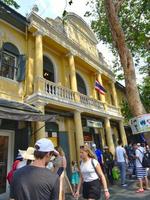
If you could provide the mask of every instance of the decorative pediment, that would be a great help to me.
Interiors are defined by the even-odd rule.
[[[71,12],[67,14],[66,19],[68,27],[69,25],[72,25],[75,29],[76,31],[80,31],[81,33],[82,34],[83,34],[96,45],[98,42],[95,36],[95,35],[88,25],[81,17],[74,13]],[[69,23],[70,21],[70,24]]]

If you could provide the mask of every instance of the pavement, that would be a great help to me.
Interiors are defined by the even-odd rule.
[[[145,190],[144,193],[136,193],[137,187],[138,189],[137,184],[137,180],[128,180],[128,185],[127,187],[123,187],[118,184],[120,183],[115,183],[113,186],[109,187],[110,195],[110,200],[150,200],[150,190]],[[67,194],[65,200],[76,200],[78,199],[73,198],[71,195]],[[104,200],[105,199],[103,195],[103,191],[102,194],[101,200]],[[79,200],[84,200],[81,196],[78,200]]]
[[[129,186],[125,187],[120,186],[118,182],[117,182],[112,186],[109,187],[110,195],[110,200],[150,200],[150,190],[148,191],[145,190],[144,193],[136,193],[137,187],[138,189],[137,184],[137,180],[135,179],[131,179],[127,181],[128,185]],[[81,197],[78,198],[80,199],[77,199],[73,198],[71,194],[66,194],[66,196],[65,200],[85,200]],[[1,198],[0,196],[0,200],[8,200],[8,196],[7,198]],[[101,200],[103,200],[105,199],[103,195],[103,191],[102,194]]]

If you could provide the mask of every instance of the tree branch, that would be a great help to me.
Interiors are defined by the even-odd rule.
[[[114,5],[115,7],[116,14],[118,14],[119,10],[120,10],[121,6],[125,0],[117,0]]]

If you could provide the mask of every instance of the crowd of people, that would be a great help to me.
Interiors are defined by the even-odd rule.
[[[106,200],[110,198],[108,186],[115,184],[115,172],[116,166],[120,171],[121,187],[127,187],[127,183],[126,178],[128,169],[132,169],[131,175],[136,175],[139,182],[139,189],[135,192],[141,193],[145,190],[149,190],[148,175],[148,169],[147,165],[143,167],[143,159],[146,153],[150,156],[150,150],[148,145],[138,143],[136,144],[130,144],[127,146],[123,147],[122,142],[118,140],[118,145],[115,151],[115,156],[110,152],[108,146],[105,146],[103,150],[100,150],[94,143],[90,146],[86,144],[80,147],[80,162],[72,161],[72,168],[71,185],[67,177],[66,169],[67,165],[67,161],[63,149],[60,147],[55,148],[50,139],[42,138],[36,142],[34,148],[30,147],[25,151],[19,150],[18,156],[13,164],[12,169],[7,175],[7,179],[10,184],[10,199],[13,200],[49,200],[47,199],[56,200],[65,200],[66,180],[68,181],[71,192],[74,198],[78,199],[82,188],[82,195],[84,199],[91,200],[100,199],[101,195],[101,187],[103,186],[104,195]],[[143,178],[144,180],[145,188],[143,185]]]

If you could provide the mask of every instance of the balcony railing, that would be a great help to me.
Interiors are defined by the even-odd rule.
[[[45,81],[45,92],[48,96],[49,94],[51,98],[52,96],[55,97],[59,98],[60,100],[62,99],[70,101],[73,101],[74,103],[75,99],[75,92],[74,92],[71,90],[65,87],[61,86],[58,85],[58,84],[48,81],[45,79],[42,80]]]
[[[60,104],[63,103],[67,104],[69,107],[69,104],[72,105],[86,109],[101,112],[106,112],[104,107],[104,103],[98,100],[92,98],[86,95],[84,95],[78,92],[75,92],[71,90],[70,89],[40,77],[38,77],[35,82],[35,94],[37,91],[40,95],[40,99],[43,99],[42,101],[44,101],[44,98],[57,101],[57,103],[60,102]],[[119,108],[117,108],[114,106],[107,104],[107,111],[109,114],[116,115],[120,115],[119,112]]]

